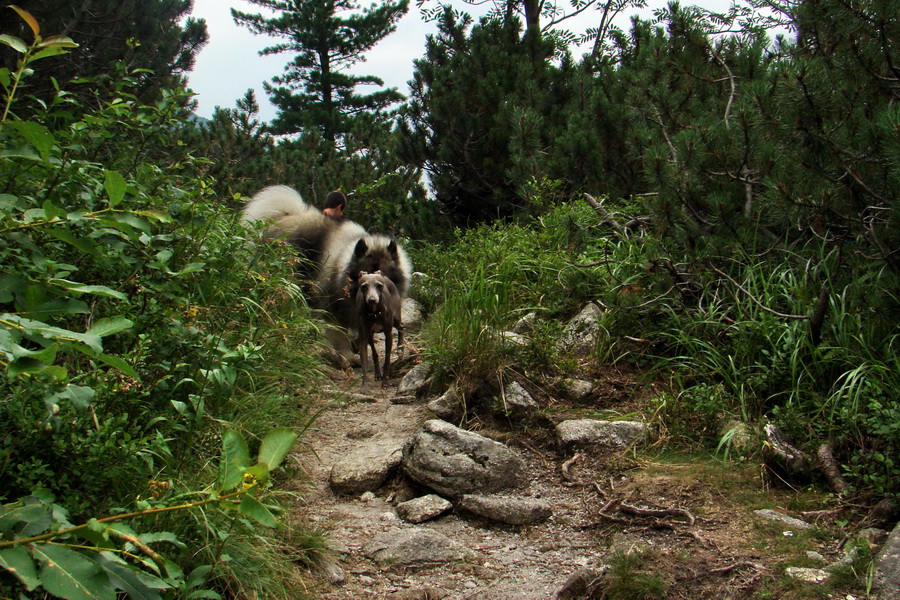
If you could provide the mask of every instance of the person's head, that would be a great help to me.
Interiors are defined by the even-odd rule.
[[[347,202],[343,193],[339,191],[332,191],[326,196],[322,211],[325,214],[334,218],[339,218],[343,217]]]

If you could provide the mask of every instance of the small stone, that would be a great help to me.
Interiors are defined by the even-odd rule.
[[[828,580],[829,576],[827,572],[821,569],[794,567],[788,567],[785,571],[785,575],[805,582],[817,584],[823,583]]]
[[[438,517],[451,509],[452,505],[449,501],[435,494],[430,494],[401,503],[396,506],[397,513],[401,519],[410,523],[417,524]]]

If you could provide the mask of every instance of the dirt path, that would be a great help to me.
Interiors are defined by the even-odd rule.
[[[337,563],[346,574],[344,584],[332,586],[323,581],[321,597],[328,599],[397,598],[421,598],[521,600],[553,598],[570,574],[580,567],[589,565],[605,546],[592,531],[572,528],[586,499],[584,489],[561,487],[545,474],[555,466],[547,464],[544,457],[528,451],[520,452],[535,477],[533,483],[521,494],[546,500],[554,506],[554,518],[543,524],[521,528],[491,524],[479,519],[452,513],[430,522],[413,526],[400,520],[389,502],[394,485],[390,482],[372,499],[335,496],[328,485],[331,467],[363,440],[376,435],[394,435],[406,438],[418,431],[422,422],[432,417],[423,404],[393,404],[391,400],[396,394],[398,379],[385,388],[371,381],[364,385],[346,378],[334,381],[333,391],[355,398],[344,404],[337,403],[321,415],[303,438],[304,445],[316,452],[302,450],[303,461],[312,485],[304,492],[305,504],[301,510],[305,519],[328,530],[331,548],[337,553]],[[470,564],[436,564],[404,569],[383,570],[365,555],[365,546],[377,534],[391,530],[415,527],[430,528],[476,551],[479,560]],[[368,396],[372,401],[360,401],[359,396]]]
[[[553,600],[572,573],[606,564],[616,555],[639,554],[644,562],[630,567],[637,573],[655,573],[667,590],[664,598],[752,598],[760,591],[760,584],[773,581],[774,565],[786,557],[778,546],[760,554],[751,541],[759,536],[759,526],[751,516],[753,505],[735,503],[717,477],[709,477],[690,463],[657,465],[621,457],[583,455],[567,465],[564,478],[561,466],[572,457],[562,456],[551,447],[520,436],[508,443],[527,463],[531,480],[519,496],[543,499],[552,506],[553,516],[546,522],[521,528],[497,524],[457,511],[415,526],[398,519],[392,504],[400,479],[395,477],[373,495],[335,496],[329,485],[330,469],[357,446],[376,436],[410,437],[431,415],[423,403],[396,404],[398,377],[386,388],[372,381],[361,385],[357,375],[335,373],[330,390],[322,395],[322,404],[333,403],[304,435],[298,455],[310,480],[303,487],[298,517],[325,530],[344,580],[335,583],[322,573],[315,594],[323,599],[462,600]],[[473,550],[477,558],[471,561],[382,569],[366,554],[366,545],[378,534],[411,528],[430,528]],[[832,543],[796,539],[794,550],[813,549],[825,554],[837,552]],[[643,515],[626,512],[622,506],[651,510],[676,509],[684,512]],[[746,478],[750,486],[760,485],[745,471],[723,474],[726,481]],[[776,527],[762,536],[778,539],[782,532]]]

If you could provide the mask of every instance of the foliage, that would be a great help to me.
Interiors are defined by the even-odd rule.
[[[77,77],[93,78],[107,74],[112,63],[121,62],[126,71],[136,73],[137,84],[131,91],[145,102],[155,101],[163,89],[173,88],[192,67],[197,54],[209,39],[205,22],[188,16],[192,0],[94,0],[87,5],[66,0],[23,0],[17,4],[32,15],[45,31],[62,32],[78,44],[78,48],[43,65],[29,80],[29,94],[36,100],[47,101],[59,86]],[[0,32],[25,37],[28,31],[21,19],[4,8],[0,13]],[[20,112],[38,107],[34,100],[23,99],[17,108]],[[11,69],[15,62],[6,54],[0,57],[0,65]],[[111,94],[102,99],[112,100]]]
[[[240,490],[239,510],[223,518],[219,503],[245,472],[266,485],[268,468],[247,463],[244,443],[225,433],[230,463],[223,466],[226,483],[196,500],[207,464],[215,460],[220,433],[231,420],[250,434],[269,429],[289,413],[280,391],[260,383],[269,367],[298,385],[312,377],[315,364],[308,349],[317,330],[291,277],[291,250],[273,245],[256,247],[215,199],[208,181],[197,175],[203,166],[182,143],[186,97],[179,89],[163,93],[158,103],[142,104],[132,92],[142,78],[119,65],[82,89],[116,90],[113,101],[60,90],[27,120],[15,116],[21,84],[43,60],[72,45],[65,37],[40,37],[36,20],[22,11],[36,38],[30,45],[8,34],[0,39],[20,55],[17,69],[0,71],[5,93],[0,141],[0,362],[6,375],[0,387],[0,498],[10,508],[28,506],[29,518],[2,517],[5,543],[16,561],[44,561],[38,572],[50,594],[58,591],[55,566],[69,562],[84,571],[79,577],[110,592],[135,578],[153,590],[152,564],[132,557],[144,552],[135,541],[181,539],[165,553],[173,564],[153,573],[174,596],[214,597],[202,591],[211,577],[220,585],[241,585],[216,565],[232,530],[253,537],[252,519],[274,525],[272,511]],[[50,559],[42,560],[33,546],[13,546],[52,527],[48,513],[61,528],[67,522],[85,524],[100,548],[76,559],[56,539],[47,546]],[[107,527],[97,520],[103,513],[122,520],[136,532],[122,559],[105,555]],[[272,467],[282,459],[284,432],[264,439],[259,449],[260,460]],[[178,511],[143,512],[188,504],[191,513],[177,516]],[[33,590],[37,578],[21,583]],[[286,370],[279,357],[293,362]]]
[[[552,52],[552,45],[531,37],[520,37],[518,21],[484,21],[472,27],[470,18],[461,18],[448,7],[438,23],[438,33],[429,37],[426,44],[426,56],[418,60],[411,85],[411,98],[402,111],[400,125],[404,138],[403,157],[428,172],[434,195],[459,224],[529,214],[524,191],[529,181],[548,177],[543,163],[545,148],[552,144],[549,110],[556,106],[553,92],[556,84],[546,60]]]
[[[203,499],[185,502],[185,494],[160,502],[142,501],[139,511],[97,519],[78,525],[70,523],[68,509],[56,503],[52,495],[42,490],[17,502],[0,507],[0,566],[30,593],[40,588],[53,596],[70,600],[86,598],[114,599],[118,591],[131,597],[161,598],[160,590],[179,590],[189,597],[220,598],[214,591],[194,589],[201,586],[210,567],[198,567],[186,577],[180,567],[150,547],[162,543],[184,549],[184,544],[171,532],[138,533],[143,523],[160,514],[214,506],[234,521],[244,516],[268,527],[275,527],[277,522],[269,507],[257,499],[270,484],[269,474],[281,464],[296,439],[296,433],[288,427],[271,430],[262,440],[256,462],[252,464],[246,440],[232,429],[224,433],[218,485],[209,492],[191,492],[187,497],[201,495]]]

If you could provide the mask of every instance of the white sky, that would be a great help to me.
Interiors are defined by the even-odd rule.
[[[240,27],[234,23],[229,9],[233,7],[248,13],[262,13],[259,7],[246,0],[194,0],[193,17],[206,19],[210,42],[199,53],[193,72],[189,76],[189,87],[195,92],[198,103],[197,114],[202,117],[211,117],[215,107],[234,108],[237,100],[243,97],[249,88],[255,89],[262,120],[269,121],[276,115],[276,109],[270,104],[261,84],[281,73],[290,55],[259,56],[258,51],[272,44],[275,39],[252,34],[246,27]],[[410,10],[399,23],[396,31],[384,39],[366,55],[366,61],[358,63],[353,70],[360,74],[374,75],[384,79],[386,87],[397,87],[401,93],[408,94],[407,82],[413,77],[413,60],[423,56],[426,35],[436,30],[435,24],[425,22],[412,1]],[[566,21],[567,28],[580,34],[586,27],[598,24],[599,12],[588,11],[576,20]],[[724,10],[731,0],[684,0],[683,5],[694,4]],[[648,0],[649,8],[639,12],[645,18],[651,15],[653,9],[667,4],[669,0]],[[449,3],[462,10],[475,14],[476,7],[469,6],[458,0]],[[623,16],[617,23],[627,29],[630,16]]]

